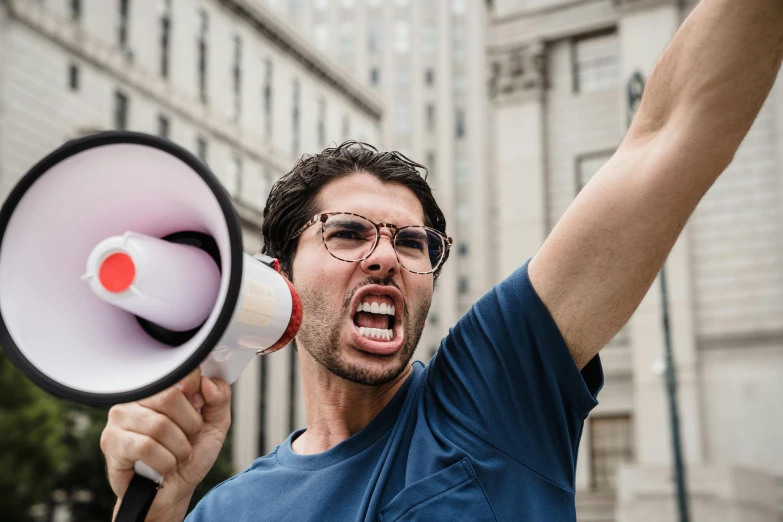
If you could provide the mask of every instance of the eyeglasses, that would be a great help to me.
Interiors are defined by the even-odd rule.
[[[407,226],[401,227],[388,223],[376,223],[362,216],[346,212],[334,212],[315,215],[296,233],[295,237],[314,224],[320,223],[323,243],[332,257],[347,262],[359,262],[369,257],[374,251],[380,240],[380,229],[384,227],[392,231],[391,241],[397,258],[403,269],[416,274],[427,274],[435,272],[446,260],[452,243],[451,238],[432,228],[424,226]]]

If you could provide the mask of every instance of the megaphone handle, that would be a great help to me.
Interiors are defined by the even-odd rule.
[[[155,498],[159,485],[143,476],[135,473],[122,500],[115,522],[143,522]]]
[[[160,474],[146,464],[141,461],[137,461],[134,466],[135,473],[122,500],[115,522],[143,522],[153,502],[162,481]]]

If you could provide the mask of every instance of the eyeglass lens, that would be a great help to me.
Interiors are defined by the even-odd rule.
[[[367,257],[376,241],[377,230],[371,222],[361,217],[343,214],[337,214],[329,217],[323,224],[324,240],[327,248],[332,255],[344,261],[357,261]],[[401,265],[408,270],[415,272],[429,272],[439,265],[444,254],[445,248],[443,238],[439,235],[423,227],[417,226],[400,228],[394,240],[394,247]]]

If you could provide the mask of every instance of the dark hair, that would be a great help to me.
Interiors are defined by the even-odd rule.
[[[279,259],[281,270],[293,280],[293,261],[298,242],[296,234],[305,223],[317,213],[317,198],[322,188],[332,180],[359,172],[369,173],[384,183],[398,183],[410,189],[421,202],[424,213],[424,224],[445,234],[446,228],[445,216],[435,200],[430,188],[426,181],[427,169],[396,151],[380,152],[374,147],[368,144],[351,140],[333,148],[328,148],[319,154],[305,154],[297,162],[291,171],[282,177],[273,185],[263,213],[262,235],[264,243],[262,253]],[[436,280],[444,263],[445,259],[433,276]],[[418,169],[425,171],[423,177]]]

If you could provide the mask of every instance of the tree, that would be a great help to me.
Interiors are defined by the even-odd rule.
[[[66,465],[67,449],[64,443],[64,427],[61,403],[32,384],[10,361],[4,352],[0,351],[0,471],[0,510],[4,520],[13,521],[29,520],[29,508],[46,500],[59,473]]]
[[[116,500],[106,480],[105,463],[99,444],[100,435],[106,422],[108,409],[82,405],[52,397],[35,386],[8,359],[4,352],[0,349],[0,471],[0,510],[6,522],[50,521],[56,508],[70,512],[72,519],[82,522],[104,522],[110,519]],[[191,505],[195,505],[211,488],[233,475],[231,460],[231,432],[213,468],[195,492]]]

